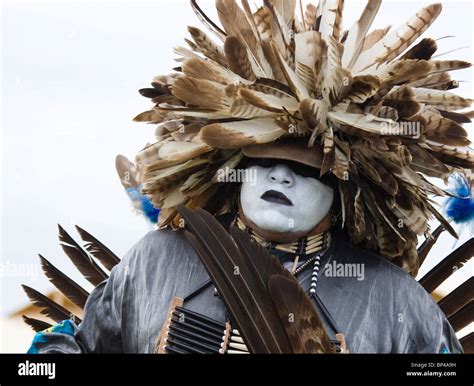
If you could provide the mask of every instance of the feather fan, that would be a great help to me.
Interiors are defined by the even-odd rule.
[[[231,230],[232,238],[212,215],[200,209],[195,213],[182,206],[179,210],[185,220],[187,229],[186,236],[193,246],[221,295],[234,323],[242,335],[251,352],[256,353],[314,353],[330,351],[330,342],[312,302],[300,287],[296,279],[282,267],[276,258],[268,254],[266,250],[251,240],[249,235],[235,228]],[[295,319],[294,323],[289,323],[290,314],[294,315]]]

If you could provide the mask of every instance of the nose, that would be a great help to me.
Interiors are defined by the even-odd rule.
[[[268,175],[268,179],[272,182],[281,184],[289,188],[293,186],[295,182],[294,175],[292,171],[288,166],[282,164],[278,164],[273,166],[270,171]]]

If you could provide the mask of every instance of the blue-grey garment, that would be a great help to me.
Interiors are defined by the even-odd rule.
[[[336,323],[337,332],[344,333],[350,353],[420,353],[463,352],[460,344],[444,315],[428,293],[410,276],[402,270],[379,256],[352,246],[343,236],[336,236],[328,250],[321,259],[321,270],[316,288],[319,297]],[[83,320],[77,328],[73,336],[57,333],[46,333],[48,343],[39,343],[37,347],[39,353],[153,353],[157,340],[171,301],[175,296],[184,297],[208,279],[207,273],[181,231],[160,230],[150,232],[130,250],[119,264],[113,268],[110,278],[99,285],[91,294],[87,301]],[[214,293],[214,287],[210,286],[184,305],[188,308],[224,322],[227,316],[223,303]],[[308,290],[311,282],[311,269],[305,271],[298,277],[303,288]],[[324,319],[329,334],[332,329]]]

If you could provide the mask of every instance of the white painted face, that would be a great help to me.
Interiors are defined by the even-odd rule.
[[[251,182],[243,182],[240,194],[241,206],[245,216],[260,228],[270,231],[279,232],[307,232],[313,229],[328,213],[332,205],[334,193],[333,189],[325,185],[315,178],[311,177],[304,177],[293,170],[286,163],[277,163],[269,167],[253,165],[249,167],[257,180]]]

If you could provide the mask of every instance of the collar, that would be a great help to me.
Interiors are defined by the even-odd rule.
[[[330,245],[331,239],[331,235],[329,231],[326,231],[309,236],[304,236],[293,242],[273,242],[265,240],[243,222],[243,221],[238,214],[234,221],[234,226],[249,233],[250,236],[259,244],[271,250],[283,252],[286,254],[290,254],[289,258],[293,260],[297,258],[303,260],[312,255],[326,249]]]

